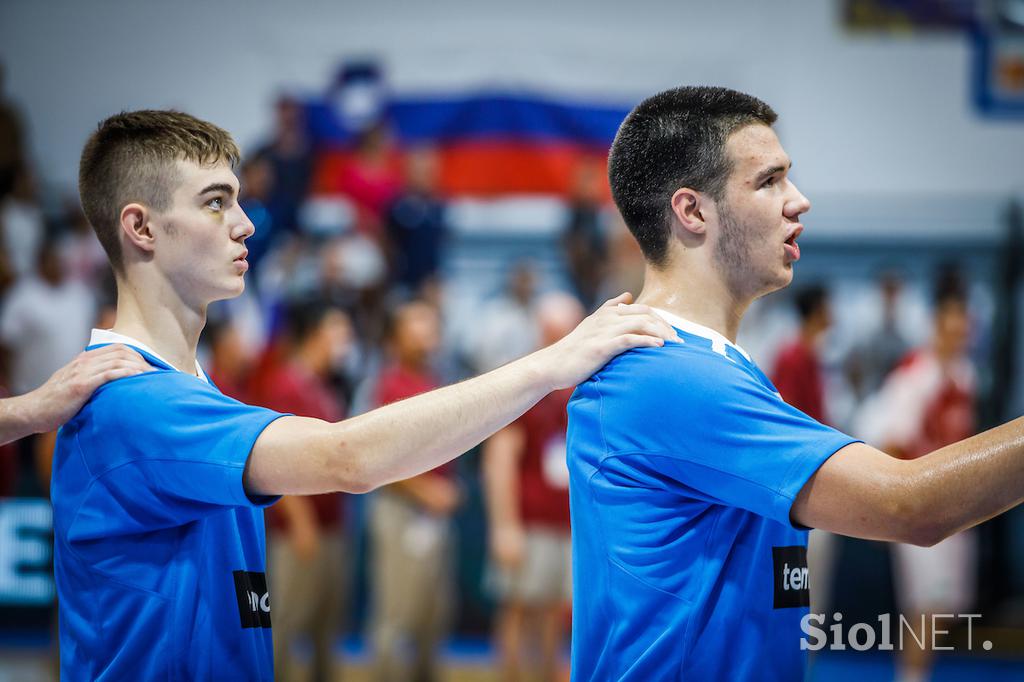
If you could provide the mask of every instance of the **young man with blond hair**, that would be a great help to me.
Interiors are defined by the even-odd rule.
[[[247,269],[245,241],[255,229],[238,204],[237,147],[226,131],[186,114],[169,111],[140,111],[118,114],[101,123],[85,145],[80,168],[81,202],[114,267],[118,290],[116,322],[112,330],[94,330],[90,347],[121,342],[139,351],[155,371],[107,383],[60,432],[54,463],[55,574],[60,598],[61,671],[63,679],[272,679],[273,671],[262,508],[284,494],[314,494],[335,491],[363,492],[431,469],[456,456],[520,415],[549,391],[575,384],[627,347],[661,344],[674,333],[644,306],[628,305],[628,293],[607,303],[560,342],[488,374],[337,423],[285,415],[225,398],[209,381],[195,357],[209,302],[240,295]]]

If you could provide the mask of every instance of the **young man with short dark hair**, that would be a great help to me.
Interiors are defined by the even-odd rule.
[[[647,260],[641,297],[677,329],[683,342],[623,354],[579,387],[570,402],[568,451],[574,558],[573,680],[794,680],[805,675],[800,623],[809,601],[806,546],[808,526],[864,538],[928,545],[1017,505],[1024,497],[1024,421],[1016,421],[910,461],[897,459],[824,425],[783,402],[774,387],[735,340],[744,312],[755,299],[789,284],[799,255],[800,216],[811,207],[789,178],[791,163],[772,128],[777,114],[758,99],[725,88],[687,87],[661,92],[638,105],[623,122],[610,153],[609,174],[613,196]]]
[[[54,466],[55,573],[60,599],[61,666],[63,679],[272,679],[273,671],[262,508],[282,494],[314,494],[335,491],[361,492],[435,468],[513,420],[548,392],[582,380],[618,352],[639,345],[657,345],[675,334],[644,306],[626,305],[628,293],[608,303],[559,343],[483,376],[337,423],[286,415],[240,403],[222,395],[208,380],[195,357],[209,302],[241,294],[247,267],[245,242],[254,229],[238,204],[237,147],[227,132],[184,113],[138,110],[106,119],[85,145],[79,173],[82,204],[114,267],[118,287],[117,320],[112,330],[94,330],[90,346],[121,342],[139,351],[155,370],[103,386],[59,435]]]

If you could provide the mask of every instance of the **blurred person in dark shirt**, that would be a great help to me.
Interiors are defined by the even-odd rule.
[[[578,294],[586,309],[592,308],[598,301],[598,294],[607,270],[608,252],[607,237],[604,231],[601,200],[601,184],[604,180],[604,170],[597,160],[588,159],[576,169],[567,225],[563,239],[569,273]]]
[[[0,202],[13,187],[17,170],[23,163],[25,159],[25,128],[21,113],[11,100],[6,97],[5,88],[5,66],[0,62]]]
[[[309,137],[304,107],[297,98],[287,95],[281,95],[275,105],[275,125],[270,140],[253,154],[269,161],[273,182],[265,202],[273,223],[279,230],[296,231],[299,225],[298,212],[309,191],[313,168],[312,144]]]
[[[832,322],[827,290],[821,285],[805,288],[796,294],[795,303],[799,319],[799,329],[795,338],[783,346],[776,358],[771,379],[785,401],[821,423],[828,423],[819,349],[821,343]]]
[[[243,162],[240,169],[240,188],[239,203],[255,228],[253,236],[246,240],[247,259],[255,276],[258,272],[259,264],[277,239],[277,224],[271,211],[271,205],[276,179],[272,158],[266,152],[257,152]],[[258,277],[254,276],[251,281],[258,282]]]
[[[380,682],[403,680],[425,681],[438,679],[437,647],[448,631],[453,595],[453,577],[451,563],[453,544],[451,517],[461,502],[461,492],[450,464],[383,488],[371,500],[369,524],[373,555],[372,572],[372,639],[374,650],[374,679]],[[425,302],[413,301],[400,306],[394,311],[386,336],[391,359],[380,373],[375,391],[376,405],[383,405],[429,391],[439,385],[430,365],[439,345],[440,325],[437,311]],[[405,661],[405,652],[412,652],[412,661]]]
[[[388,211],[387,225],[395,283],[410,295],[420,295],[423,285],[435,277],[440,266],[442,248],[446,234],[445,207],[437,193],[438,173],[438,158],[435,150],[425,147],[411,150],[405,158],[405,187]]]
[[[889,270],[881,273],[877,280],[881,303],[882,316],[879,325],[861,342],[851,351],[844,364],[845,374],[858,399],[863,400],[878,391],[888,375],[906,355],[909,346],[900,330],[899,301],[903,286],[902,277],[895,271]]]
[[[484,446],[483,479],[487,509],[490,553],[500,605],[495,626],[503,681],[510,682],[522,679],[531,666],[523,645],[536,646],[540,654],[539,679],[550,682],[558,679],[558,656],[565,639],[564,615],[571,601],[571,554],[568,473],[566,458],[567,405],[572,388],[549,394],[520,418],[490,438]],[[565,336],[584,316],[583,308],[575,298],[562,292],[542,295],[535,309],[542,347]]]
[[[312,681],[333,680],[334,644],[339,634],[346,594],[348,541],[345,532],[342,493],[330,493],[306,497],[286,496],[266,513],[269,529],[269,573],[274,601],[274,620],[273,624],[275,679],[284,681],[298,679],[292,648],[297,637],[305,635],[313,642]],[[322,301],[316,300],[289,305],[284,318],[283,360],[268,370],[253,398],[256,403],[278,411],[335,422],[345,418],[345,408],[328,382],[332,372],[347,353],[352,341],[351,324],[345,312]]]

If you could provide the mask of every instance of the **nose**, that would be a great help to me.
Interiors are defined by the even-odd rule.
[[[801,193],[795,184],[791,183],[792,194],[785,204],[784,210],[786,217],[795,218],[807,212],[811,209],[811,203],[808,198]]]
[[[238,206],[239,219],[233,228],[231,236],[234,241],[243,241],[252,236],[255,232],[255,226],[245,213],[241,206]]]

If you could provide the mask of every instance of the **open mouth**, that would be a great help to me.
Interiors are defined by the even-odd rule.
[[[800,249],[797,243],[797,239],[803,231],[803,227],[798,225],[784,242],[784,248],[791,261],[799,260],[800,256]]]

